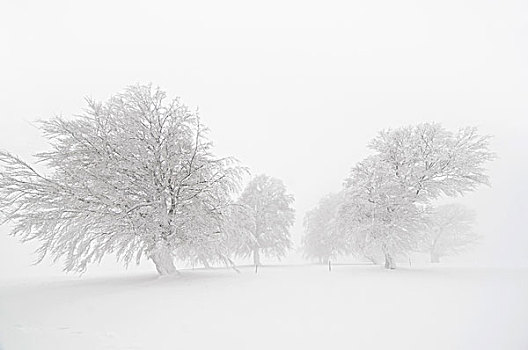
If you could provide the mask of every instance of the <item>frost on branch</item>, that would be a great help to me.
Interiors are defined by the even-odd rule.
[[[489,149],[490,136],[480,136],[474,127],[461,128],[455,133],[448,131],[439,124],[432,124],[426,123],[397,129],[391,129],[383,131],[370,143],[369,147],[376,152],[382,162],[386,163],[391,169],[392,174],[401,186],[406,188],[416,202],[428,202],[443,194],[448,196],[461,195],[467,192],[475,190],[479,185],[490,183],[483,165],[496,157]]]
[[[233,249],[236,255],[244,257],[253,256],[254,264],[260,265],[260,255],[282,257],[292,245],[289,230],[294,222],[294,210],[292,206],[294,199],[292,195],[286,193],[286,189],[281,180],[264,175],[259,175],[249,183],[241,195],[233,212],[233,229],[231,237]]]
[[[187,259],[200,252],[221,256],[226,253],[220,234],[224,231],[225,215],[231,196],[238,188],[242,170],[232,158],[216,158],[211,151],[212,146],[197,114],[191,111],[177,99],[168,101],[164,92],[149,86],[132,86],[103,104],[88,99],[88,105],[83,114],[72,119],[57,117],[40,123],[41,128],[52,147],[51,151],[37,154],[38,161],[47,167],[46,175],[39,174],[33,167],[17,157],[6,152],[0,152],[0,206],[3,219],[13,224],[13,234],[25,240],[40,241],[39,260],[48,254],[56,260],[64,259],[66,271],[84,271],[89,263],[98,262],[107,253],[115,253],[119,260],[127,264],[145,257],[152,259],[161,275],[175,272],[173,261],[174,256]]]

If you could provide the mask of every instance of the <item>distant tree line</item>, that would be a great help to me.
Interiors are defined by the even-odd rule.
[[[152,261],[161,276],[176,272],[175,260],[207,266],[219,263],[234,267],[234,257],[251,257],[256,266],[261,265],[261,256],[282,258],[292,246],[289,230],[294,222],[293,198],[279,179],[263,175],[256,176],[242,189],[243,177],[249,172],[234,159],[218,157],[197,112],[191,110],[178,99],[167,99],[166,93],[149,85],[131,86],[103,103],[88,99],[84,113],[71,118],[57,117],[39,122],[40,127],[50,146],[49,150],[35,154],[42,171],[13,154],[0,150],[0,220],[12,226],[12,234],[26,241],[39,241],[38,262],[48,256],[63,263],[66,271],[85,271],[89,264],[99,262],[106,255],[113,254],[124,264],[137,263],[146,258]],[[471,231],[473,213],[460,205],[434,206],[435,200],[441,197],[462,195],[489,181],[483,165],[495,157],[489,150],[489,136],[480,136],[475,128],[463,128],[453,133],[436,124],[420,124],[381,132],[368,144],[374,154],[354,166],[339,193],[326,196],[305,216],[303,246],[306,257],[325,262],[337,255],[352,254],[377,262],[384,260],[386,268],[396,268],[396,258],[418,250],[429,251],[432,261],[438,261],[442,255],[459,252],[475,241],[476,235]]]
[[[441,198],[458,196],[474,190],[480,185],[489,184],[484,165],[495,157],[489,149],[490,136],[481,136],[474,127],[462,128],[455,132],[448,131],[439,124],[424,124],[381,131],[367,146],[375,153],[355,165],[344,182],[342,190],[337,194],[329,195],[320,200],[318,206],[306,214],[304,221],[305,234],[303,238],[303,247],[306,257],[323,261],[339,255],[353,254],[376,263],[383,261],[386,268],[393,270],[396,266],[396,258],[417,251],[426,251],[431,254],[431,262],[438,262],[441,256],[457,253],[473,244],[479,237],[473,230],[474,213],[460,204],[435,205],[435,201]]]

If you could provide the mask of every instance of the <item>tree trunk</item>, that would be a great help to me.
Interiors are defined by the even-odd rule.
[[[151,253],[150,257],[156,267],[157,271],[161,276],[175,274],[176,270],[173,260],[173,257],[170,250],[166,247],[159,246]]]
[[[211,266],[206,258],[201,257],[200,259],[199,257],[200,262],[203,264],[204,268],[209,269],[211,268]]]
[[[432,251],[430,255],[431,261],[431,263],[439,263],[440,261],[440,256],[436,253]]]
[[[385,252],[385,263],[384,265],[385,269],[394,269],[396,268],[396,264],[393,257],[392,256],[389,252]]]
[[[259,266],[261,265],[260,258],[259,248],[254,248],[253,251],[253,256],[254,264],[255,266]]]

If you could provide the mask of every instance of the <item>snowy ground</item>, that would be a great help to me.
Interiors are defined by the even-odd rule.
[[[242,268],[240,274],[225,269],[203,270],[185,270],[177,277],[159,278],[152,272],[124,271],[118,275],[46,278],[33,278],[23,281],[5,280],[0,283],[0,346],[1,350],[20,349],[68,349],[321,349],[528,349],[528,269],[466,268],[441,265],[417,267],[388,271],[376,266],[360,265],[338,265],[329,273],[325,266],[309,265],[265,266],[256,275],[252,268]]]

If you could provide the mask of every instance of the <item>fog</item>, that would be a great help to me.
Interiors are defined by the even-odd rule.
[[[494,135],[492,146],[499,158],[489,166],[492,188],[483,187],[462,200],[477,211],[479,230],[486,238],[468,259],[491,264],[520,264],[528,261],[528,239],[525,226],[528,162],[527,134],[528,130],[528,3],[524,1],[358,1],[314,3],[287,1],[267,1],[257,5],[242,1],[135,2],[131,1],[114,2],[20,1],[1,4],[0,12],[0,148],[27,158],[46,147],[33,121],[57,115],[69,116],[82,112],[86,95],[102,101],[131,84],[151,82],[199,111],[210,132],[217,154],[234,156],[254,174],[264,173],[282,179],[296,200],[297,219],[293,233],[294,241],[300,242],[303,215],[326,193],[339,190],[351,167],[369,154],[366,144],[382,129],[429,121],[439,122],[450,129],[466,126],[478,126],[481,133]],[[6,236],[7,228],[2,226],[0,240],[1,270],[13,261],[23,264],[30,260],[30,251]]]

